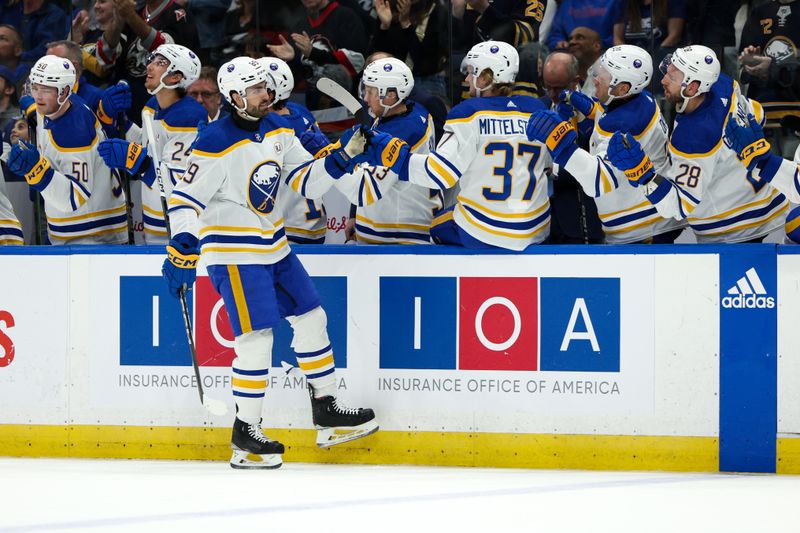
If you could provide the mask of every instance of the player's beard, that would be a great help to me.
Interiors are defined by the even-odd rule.
[[[263,103],[260,105],[248,105],[246,112],[249,115],[256,118],[262,118],[268,114],[270,110],[268,103]]]

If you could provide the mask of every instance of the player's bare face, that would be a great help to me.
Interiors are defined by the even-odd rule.
[[[470,97],[476,97],[478,94],[475,86],[481,89],[484,89],[490,85],[491,81],[487,81],[486,76],[476,75],[473,71],[472,66],[469,66],[467,72],[466,83],[468,84]]]
[[[390,106],[398,101],[395,92],[389,92],[384,98],[383,102],[381,102],[378,88],[366,86],[364,92],[364,101],[367,105],[374,116],[378,117],[382,116],[384,109],[383,105]]]
[[[679,69],[670,64],[667,68],[666,72],[663,77],[661,82],[667,101],[674,104],[682,102],[683,98],[681,92],[684,75]]]
[[[270,112],[270,108],[275,93],[268,90],[265,81],[256,85],[247,88],[245,92],[246,107],[246,111],[250,116],[260,118],[265,116]]]
[[[37,106],[38,113],[44,115],[50,115],[56,112],[60,106],[58,102],[58,92],[57,88],[37,84],[33,84],[31,88],[31,92]]]
[[[161,78],[167,70],[170,64],[170,63],[167,59],[160,55],[155,55],[149,60],[146,71],[145,86],[147,90],[155,90],[161,82]]]
[[[609,72],[604,67],[598,63],[595,63],[590,70],[590,74],[593,86],[595,91],[595,95],[600,102],[604,103],[608,100],[610,81],[611,77]]]

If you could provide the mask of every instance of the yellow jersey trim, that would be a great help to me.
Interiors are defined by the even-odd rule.
[[[247,333],[252,331],[248,307],[244,294],[243,288],[239,271],[237,265],[227,265],[228,274],[230,279],[232,292],[242,333]]]

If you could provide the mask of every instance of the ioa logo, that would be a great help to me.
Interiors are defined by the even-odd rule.
[[[745,275],[738,280],[735,285],[728,290],[728,296],[722,297],[722,307],[727,308],[740,309],[744,308],[751,309],[770,309],[775,307],[775,298],[770,296],[766,296],[767,292],[758,275],[755,268],[750,268]]]

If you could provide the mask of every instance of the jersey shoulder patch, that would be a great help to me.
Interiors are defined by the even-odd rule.
[[[658,112],[656,102],[648,92],[644,91],[619,106],[615,107],[600,118],[598,125],[603,132],[611,133],[618,131],[629,133],[634,136],[638,136],[642,134],[651,123]]]
[[[45,127],[50,133],[56,149],[60,150],[67,149],[88,149],[95,143],[99,123],[95,115],[86,105],[85,101],[75,96],[71,97],[72,104],[68,112],[54,121],[46,120]]]

